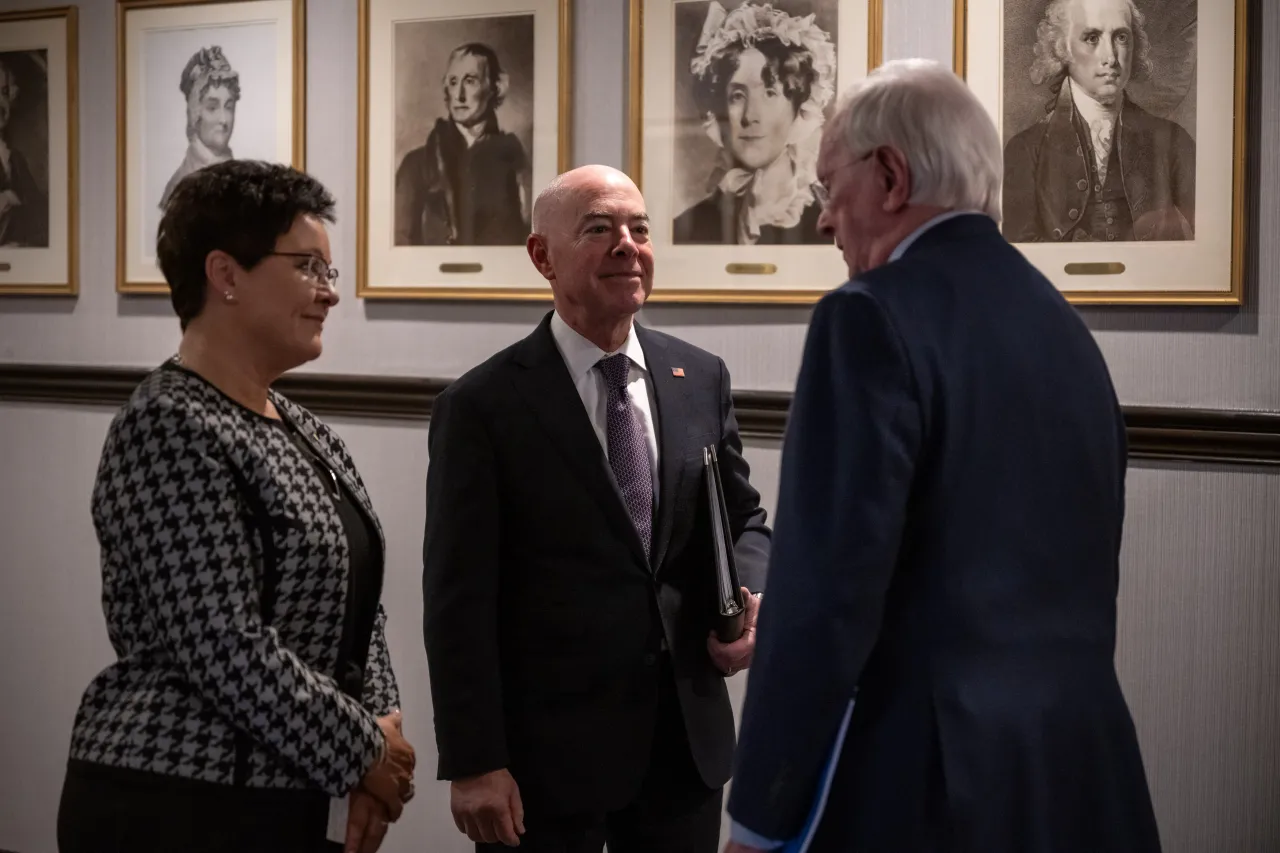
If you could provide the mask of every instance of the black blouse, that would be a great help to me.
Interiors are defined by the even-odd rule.
[[[339,515],[348,541],[349,555],[347,601],[337,668],[333,674],[343,691],[354,698],[361,699],[364,681],[364,669],[381,592],[383,569],[379,537],[371,522],[360,509],[357,501],[328,465],[292,425],[283,420],[278,422],[296,446],[308,459],[325,485]]]

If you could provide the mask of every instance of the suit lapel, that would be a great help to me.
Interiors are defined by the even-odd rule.
[[[618,535],[626,541],[641,565],[647,565],[643,546],[611,473],[608,460],[550,331],[549,313],[541,325],[525,340],[523,349],[515,361],[525,369],[515,379],[515,385],[558,450],[604,512]]]
[[[690,405],[687,381],[673,373],[673,369],[684,366],[672,363],[671,354],[664,340],[637,325],[637,335],[645,354],[646,363],[654,389],[657,406],[659,461],[659,481],[658,512],[654,532],[652,565],[656,573],[661,569],[670,540],[674,522],[675,498],[687,449],[684,430]]]

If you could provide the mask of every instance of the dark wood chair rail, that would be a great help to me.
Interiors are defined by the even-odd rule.
[[[1132,458],[1159,459],[1253,465],[1280,465],[1280,412],[1264,412],[1142,406],[1124,407]],[[445,379],[297,372],[281,378],[276,386],[282,393],[319,415],[401,420],[426,420],[435,396],[449,384]],[[122,405],[146,372],[144,368],[38,364],[0,364],[0,400],[110,406]],[[733,396],[742,433],[745,438],[782,439],[791,395],[787,392],[737,391]]]

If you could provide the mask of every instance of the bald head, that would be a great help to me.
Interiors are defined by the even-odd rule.
[[[559,230],[572,226],[579,213],[576,209],[581,203],[597,196],[620,190],[633,192],[639,197],[639,190],[626,174],[612,167],[601,165],[586,165],[565,172],[555,177],[537,196],[532,211],[532,233],[545,235],[551,230]]]
[[[642,306],[652,287],[653,253],[649,238],[649,220],[639,188],[625,173],[610,167],[590,164],[557,176],[538,196],[533,207],[532,230],[526,245],[533,264],[551,285],[557,311],[571,326],[606,350],[617,329],[629,326],[631,316]]]

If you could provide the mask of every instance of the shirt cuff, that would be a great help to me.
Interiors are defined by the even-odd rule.
[[[736,821],[730,820],[730,837],[732,841],[762,850],[775,850],[784,846],[787,842],[766,838],[748,829]]]

